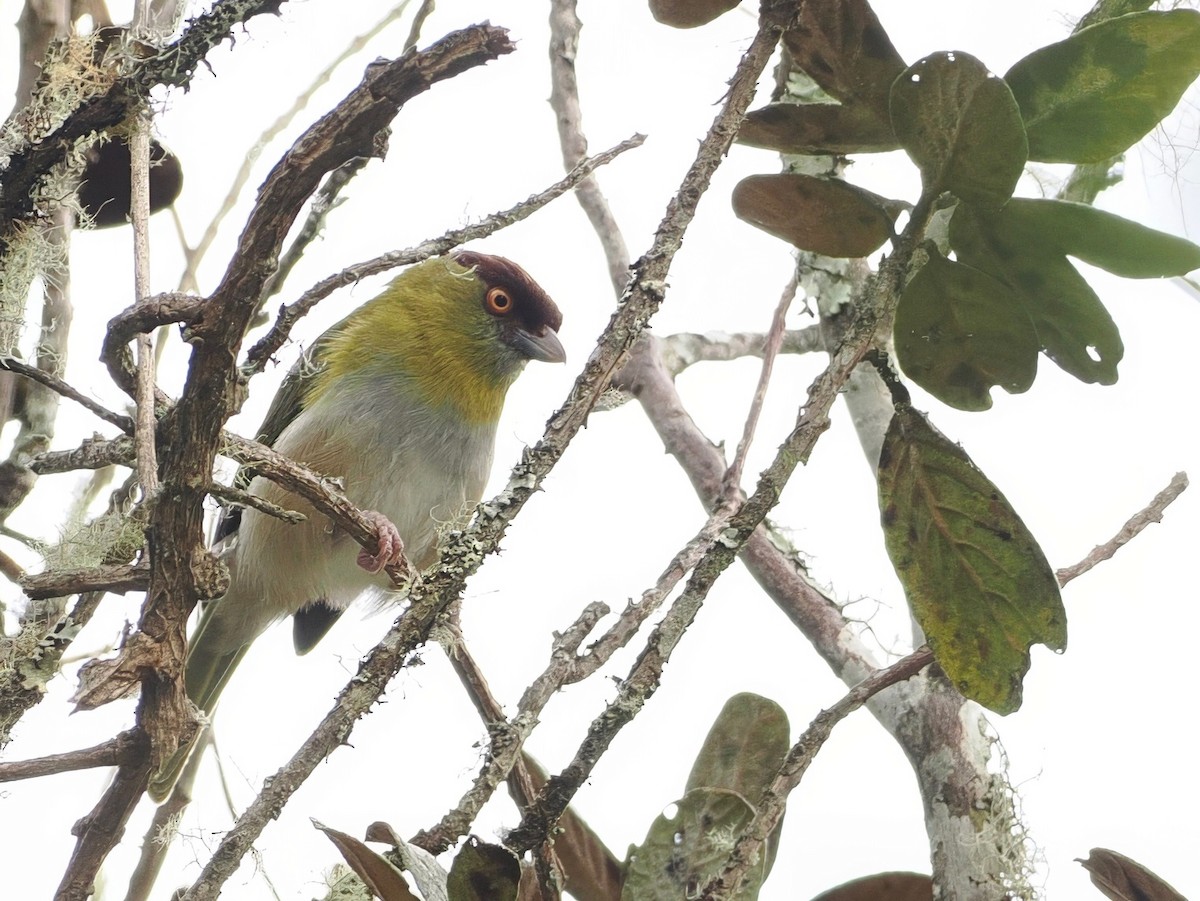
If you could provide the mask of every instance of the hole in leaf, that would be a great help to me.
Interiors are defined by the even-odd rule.
[[[1089,345],[1086,349],[1088,356],[1095,362],[1102,362],[1102,358],[1097,348],[1093,345]]]
[[[677,803],[672,803],[663,809],[663,816],[669,820],[673,820],[677,818],[679,814],[679,807]]]
[[[913,73],[910,78],[911,83],[918,83],[922,80],[918,73]]]

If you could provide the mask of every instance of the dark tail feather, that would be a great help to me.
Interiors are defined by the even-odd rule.
[[[325,635],[342,615],[345,609],[335,609],[323,600],[318,600],[303,608],[293,615],[293,638],[295,651],[299,656],[308,653]]]

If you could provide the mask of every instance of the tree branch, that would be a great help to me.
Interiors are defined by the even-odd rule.
[[[1189,481],[1186,472],[1178,472],[1171,480],[1167,487],[1158,493],[1147,506],[1130,518],[1112,539],[1104,544],[1096,546],[1085,558],[1073,565],[1057,570],[1056,575],[1061,586],[1065,585],[1102,562],[1114,556],[1117,551],[1135,537],[1150,524],[1161,522],[1164,511],[1188,487]]]

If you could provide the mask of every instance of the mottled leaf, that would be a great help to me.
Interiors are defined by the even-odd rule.
[[[1200,247],[1189,241],[1145,226],[1086,204],[1046,199],[1015,199],[990,222],[990,227],[1010,245],[1023,244],[1071,256],[1120,276],[1130,278],[1146,278],[1180,276],[1200,267]]]
[[[372,893],[383,901],[418,901],[417,896],[413,894],[402,874],[392,864],[361,841],[350,835],[327,827],[314,820],[313,825],[325,834],[333,842],[348,864]]]
[[[1018,296],[1001,282],[978,270],[933,255],[904,289],[897,308],[894,330],[896,353],[902,369],[912,380],[943,402],[959,409],[975,411],[990,409],[992,402],[990,389],[997,385],[1014,394],[1028,390],[1037,375],[1038,335]]]
[[[562,865],[566,888],[577,901],[616,901],[620,898],[624,875],[621,863],[592,829],[572,808],[568,807],[558,822],[554,839],[555,853]],[[541,791],[548,779],[548,775],[538,761],[523,750],[522,759],[529,774],[535,791]]]
[[[734,188],[732,199],[734,211],[739,218],[804,250],[835,257],[863,257],[873,252],[892,236],[897,207],[894,202],[840,180],[782,173],[748,176]]]
[[[1097,162],[1121,153],[1145,135],[1175,107],[1183,93],[1200,73],[1200,12],[1187,9],[1130,13],[1085,28],[1065,40],[1040,48],[1017,62],[1004,76],[1019,104],[1028,135],[1030,159],[1051,162]]]
[[[879,500],[886,547],[913,612],[943,670],[964,695],[1003,715],[1021,707],[1022,679],[1030,666],[1030,646],[1038,642],[1058,651],[1066,646],[1066,617],[1055,576],[1036,540],[997,487],[973,463],[960,446],[948,440],[908,405],[898,405],[884,440],[879,467]]]
[[[1020,111],[1006,83],[988,71],[978,59],[960,51],[934,53],[907,68],[891,88],[890,112],[893,132],[920,170],[925,192],[934,196],[948,190],[960,198],[990,209],[999,208],[1010,198],[1026,162],[1028,149]]]
[[[755,810],[739,794],[726,790],[703,788],[692,790],[654,821],[642,845],[631,849],[621,901],[657,901],[661,899],[693,897],[722,867],[732,847],[732,841],[752,819]],[[764,867],[761,860],[748,872],[737,895],[739,901],[755,901],[764,877]]]
[[[516,856],[501,846],[483,842],[474,836],[470,836],[460,847],[451,867],[448,879],[448,893],[451,901],[516,901],[521,876],[520,863]]]
[[[784,33],[783,42],[796,66],[807,74],[829,95],[845,103],[855,101],[875,108],[881,115],[886,115],[888,91],[892,82],[906,66],[867,0],[808,0],[799,6],[797,18]]]
[[[932,901],[933,897],[932,879],[928,875],[906,872],[885,872],[859,878],[845,883],[819,895],[812,901]]]
[[[749,692],[736,694],[727,701],[709,731],[692,767],[686,786],[686,791],[698,788],[720,788],[736,792],[753,805],[775,777],[789,750],[790,744],[790,726],[785,710],[772,700]],[[767,858],[763,876],[769,873],[774,861],[782,826],[782,818],[767,841]]]
[[[956,210],[949,226],[950,243],[960,262],[983,271],[1008,285],[1019,297],[1033,323],[1043,352],[1065,371],[1087,383],[1113,384],[1118,380],[1117,366],[1123,355],[1123,342],[1112,318],[1088,283],[1050,241],[1043,243],[1035,234],[1007,227],[1008,207],[997,216],[988,216],[961,204]],[[1009,206],[1028,202],[1014,200]]]
[[[677,28],[692,28],[706,24],[739,5],[740,0],[649,0],[649,7],[653,16],[658,22]]]
[[[1115,901],[1187,901],[1180,893],[1154,873],[1135,861],[1116,852],[1101,848],[1092,848],[1087,859],[1077,859],[1089,873],[1092,882],[1106,897]]]
[[[887,117],[862,104],[803,103],[771,103],[748,114],[738,134],[738,141],[746,145],[771,149],[790,154],[846,154],[858,152],[882,152],[899,148]]]

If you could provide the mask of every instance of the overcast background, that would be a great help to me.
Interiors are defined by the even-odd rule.
[[[1071,639],[1063,656],[1035,648],[1021,711],[992,721],[1001,736],[1040,863],[1035,879],[1053,899],[1099,897],[1074,859],[1104,845],[1142,861],[1186,895],[1197,895],[1193,658],[1200,619],[1194,570],[1200,496],[1193,488],[1126,550],[1064,591]],[[1073,563],[1110,536],[1182,468],[1198,475],[1195,344],[1200,304],[1177,283],[1124,281],[1088,272],[1126,342],[1118,385],[1084,386],[1041,358],[1037,382],[1025,396],[997,394],[992,412],[963,415],[921,395],[917,401],[1008,495],[1057,567]],[[467,586],[465,633],[497,696],[510,707],[546,662],[552,636],[592,600],[619,607],[642,592],[705,518],[693,492],[635,404],[595,415],[506,538],[503,551]],[[511,29],[519,51],[434,88],[408,105],[395,122],[388,159],[369,164],[281,294],[285,302],[328,273],[505,208],[561,177],[561,161],[549,97],[547,3],[440,1],[420,44],[484,18]],[[783,704],[794,734],[846,690],[739,566],[719,581],[648,707],[617,739],[574,804],[619,857],[679,793],[704,732],[730,694],[754,690]],[[436,821],[460,796],[479,766],[485,731],[437,647],[428,647],[354,733],[270,826],[224,894],[231,899],[271,898],[261,868],[285,898],[322,896],[322,873],[338,856],[307,818],[356,834],[380,818],[406,836]],[[635,258],[645,249],[756,26],[749,6],[688,33],[656,25],[642,3],[585,2],[578,65],[585,125],[594,152],[641,131],[649,140],[598,175]],[[407,15],[338,71],[281,139],[256,149],[257,136],[349,41],[383,15],[389,3],[290,2],[211,55],[189,90],[165,97],[156,129],[187,171],[179,208],[188,240],[195,243],[248,152],[260,156],[250,185],[257,185],[293,138],[355,85],[370,58],[398,55],[410,27]],[[900,751],[865,711],[839,726],[790,802],[780,854],[763,899],[803,899],[855,876],[888,869],[928,870],[928,850],[914,778]],[[908,632],[903,597],[882,551],[873,481],[842,408],[807,466],[796,473],[774,517],[811,558],[810,571],[864,621],[883,650],[904,653]],[[242,807],[306,736],[392,618],[347,616],[311,656],[294,658],[288,628],[265,634],[235,677],[216,722],[234,798]],[[612,297],[600,248],[573,198],[567,198],[477,246],[519,260],[563,307],[567,367],[533,364],[512,392],[500,433],[493,489],[559,404],[611,312]],[[727,196],[741,176],[779,169],[771,151],[736,148],[720,171],[675,263],[655,332],[764,330],[791,267],[789,248],[733,218]],[[1030,50],[1066,36],[1087,2],[875,2],[876,11],[908,62],[939,49],[967,50],[1001,73]],[[74,843],[69,827],[96,802],[105,774],[89,771],[0,787],[0,850],[7,897],[49,898]],[[1197,92],[1194,86],[1174,119],[1128,155],[1124,180],[1097,205],[1200,240]],[[72,253],[75,306],[68,378],[114,408],[125,402],[95,361],[105,321],[133,300],[128,229],[75,236]],[[16,759],[93,745],[133,722],[131,703],[67,717],[73,679],[57,679],[51,696],[23,720],[4,757]],[[692,367],[678,382],[692,415],[712,440],[736,445],[759,365],[755,360]],[[597,678],[559,693],[528,746],[553,771],[565,764],[636,654],[637,641]],[[230,821],[211,764],[205,767],[160,888],[191,881]],[[776,449],[823,358],[781,360],[747,469],[747,485]],[[380,288],[383,278],[340,292],[303,322],[232,427],[250,435],[300,346]],[[44,477],[12,526],[53,539],[80,476]],[[915,170],[898,153],[856,163],[851,177],[883,195],[915,198]],[[175,289],[183,261],[169,216],[157,215],[153,231],[154,291]],[[112,644],[141,601],[112,596],[75,646],[81,651]],[[111,857],[105,898],[120,898],[150,811],[148,803],[132,819],[123,848]],[[16,0],[0,4],[0,97],[9,97],[16,78]],[[199,273],[202,293],[216,285],[252,197],[248,191]],[[70,447],[102,425],[66,404],[55,446]],[[486,839],[518,820],[506,797],[491,804],[474,830]],[[183,356],[176,339],[161,378],[168,392],[181,385]],[[1039,166],[1050,191],[1061,173]],[[797,301],[789,324],[809,324]]]

